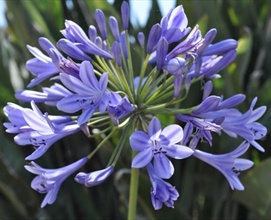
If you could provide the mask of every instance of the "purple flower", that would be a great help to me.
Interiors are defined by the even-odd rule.
[[[87,55],[74,44],[70,41],[66,39],[60,39],[57,43],[58,48],[62,51],[67,54],[71,57],[82,61],[87,60],[91,61],[91,58]]]
[[[143,167],[149,164],[153,158],[154,169],[155,173],[161,178],[170,178],[174,172],[174,168],[171,162],[167,156],[177,159],[182,159],[188,157],[193,154],[193,150],[185,146],[178,144],[183,138],[183,130],[180,126],[175,124],[168,126],[162,130],[160,122],[158,118],[153,117],[149,125],[147,133],[140,131],[135,131],[130,137],[130,144],[133,150],[140,151],[134,158],[132,162],[132,167],[139,168]]]
[[[106,108],[107,104],[107,97],[105,96],[106,86],[107,88],[108,77],[107,73],[103,73],[99,81],[98,81],[94,73],[94,69],[90,62],[84,61],[80,67],[80,74],[79,72],[80,79],[74,77],[70,75],[60,73],[60,78],[62,82],[65,86],[76,94],[71,95],[64,98],[57,103],[57,106],[59,110],[69,113],[73,113],[82,110],[82,114],[78,117],[78,124],[81,125],[88,121],[92,116],[96,109],[99,108],[100,112],[104,112]]]
[[[34,174],[38,175],[32,180],[31,185],[32,188],[40,193],[45,194],[46,192],[46,195],[41,205],[41,209],[42,208],[48,204],[53,204],[55,201],[57,197],[58,192],[62,183],[73,173],[80,168],[86,163],[88,159],[85,157],[67,166],[55,169],[45,169],[39,166],[39,165],[32,161],[30,164],[25,166],[25,169]]]
[[[126,96],[123,99],[118,93],[114,92],[110,92],[109,99],[108,103],[107,110],[111,119],[115,126],[119,124],[119,119],[131,113],[135,108],[136,107],[132,104],[130,102]]]
[[[241,171],[247,170],[248,169],[253,166],[253,162],[247,159],[243,159],[237,158],[245,153],[249,147],[248,143],[243,142],[238,148],[233,151],[229,153],[218,155],[216,155],[200,151],[201,150],[195,150],[194,154],[193,155],[199,159],[209,164],[217,169],[225,176],[229,183],[232,189],[243,190],[244,190],[244,188],[238,177]]]
[[[18,133],[14,138],[15,142],[20,145],[31,145],[35,146],[35,151],[25,159],[30,160],[34,160],[40,157],[58,140],[64,137],[77,132],[81,129],[76,122],[71,120],[70,116],[49,116],[47,113],[43,115],[33,101],[31,103],[33,110],[25,108],[19,108],[14,105],[10,105],[5,108],[6,113],[11,122],[12,123],[5,123],[4,126],[8,128],[6,132],[14,133]]]
[[[257,100],[257,98],[254,98],[249,109],[246,113],[242,114],[243,113],[238,112],[238,115],[235,115],[231,117],[226,117],[222,122],[220,125],[223,129],[224,133],[225,132],[232,137],[242,136],[240,137],[242,137],[250,143],[257,149],[263,152],[266,150],[254,140],[258,140],[262,138],[267,134],[267,130],[266,127],[261,124],[257,122],[254,122],[257,120],[264,114],[266,110],[266,106],[262,106],[257,108],[253,110]]]
[[[61,32],[64,36],[67,39],[71,42],[75,44],[79,49],[86,53],[87,53],[100,56],[107,59],[112,59],[112,56],[106,51],[102,49],[98,46],[97,47],[96,42],[92,42],[87,36],[80,26],[73,22],[74,21],[66,20],[65,23],[66,29],[62,30]]]
[[[160,24],[162,28],[162,35],[168,42],[169,43],[175,42],[179,40],[187,34],[190,30],[190,28],[187,28],[188,22],[188,20],[185,13],[182,5],[178,6],[169,12],[166,16],[162,18]]]
[[[4,127],[6,128],[6,132],[9,133],[21,133],[29,131],[31,129],[28,125],[23,117],[22,112],[23,108],[20,106],[16,104],[12,103],[7,103],[3,110],[5,115],[7,116],[10,122],[7,122],[3,123]]]
[[[104,169],[88,173],[81,172],[76,175],[75,180],[77,182],[86,186],[86,187],[90,187],[98,185],[104,182],[112,173],[114,169],[114,166],[110,166]]]
[[[163,203],[168,207],[174,208],[174,201],[176,201],[179,196],[179,194],[177,190],[169,183],[160,178],[155,172],[154,168],[150,162],[147,166],[147,170],[151,181],[152,186],[151,191],[151,199],[154,209],[157,210],[162,208]]]
[[[71,92],[63,86],[61,84],[55,83],[54,85],[49,88],[47,87],[43,87],[42,90],[43,92],[34,91],[30,90],[22,90],[18,91],[15,93],[15,97],[20,101],[27,102],[35,101],[35,103],[44,103],[48,105],[55,106],[56,106],[57,102],[61,100],[63,98],[72,95],[73,93]]]
[[[59,72],[59,68],[55,65],[55,61],[53,57],[50,56],[50,50],[53,49],[58,53],[58,56],[63,57],[60,53],[51,42],[47,39],[43,37],[39,39],[39,43],[42,48],[49,56],[44,55],[42,51],[35,47],[27,46],[28,50],[36,57],[31,59],[26,62],[26,67],[32,74],[36,76],[36,78],[32,79],[30,83],[29,83],[27,87],[29,88],[35,86],[46,79],[58,73]]]

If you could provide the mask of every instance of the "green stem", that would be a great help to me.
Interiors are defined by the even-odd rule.
[[[128,213],[128,220],[135,220],[136,218],[137,200],[138,189],[139,175],[139,169],[137,168],[132,168],[131,171],[130,188],[129,202]],[[132,151],[132,157],[133,159],[136,154],[136,152],[134,151]]]

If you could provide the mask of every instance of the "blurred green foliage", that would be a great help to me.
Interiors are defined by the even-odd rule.
[[[180,198],[175,205],[175,209],[164,208],[158,211],[153,210],[149,195],[150,183],[144,172],[140,176],[138,211],[138,219],[208,219],[271,219],[270,205],[271,197],[271,164],[270,131],[261,143],[266,149],[266,153],[259,153],[252,148],[246,156],[255,162],[255,166],[251,171],[242,174],[241,178],[246,189],[242,192],[232,191],[223,176],[211,167],[192,158],[186,160],[174,162],[176,169],[172,182],[180,192]],[[203,34],[212,27],[218,30],[216,41],[232,37],[239,42],[237,59],[222,74],[222,78],[214,81],[216,94],[227,97],[236,93],[243,93],[247,95],[246,101],[241,110],[245,110],[249,105],[253,97],[258,96],[258,105],[266,105],[269,109],[260,122],[267,126],[268,130],[271,126],[271,113],[270,109],[271,98],[271,5],[269,0],[178,0],[176,4],[183,4],[186,13],[189,20],[189,26],[199,24]],[[31,189],[30,184],[33,177],[23,167],[26,162],[23,158],[31,152],[31,148],[18,146],[13,141],[13,136],[5,133],[2,126],[0,132],[0,219],[119,219],[126,218],[128,196],[130,159],[124,157],[119,163],[115,173],[102,185],[89,189],[77,184],[70,178],[63,184],[57,200],[53,205],[40,209],[40,205],[44,196],[37,193]],[[44,36],[55,42],[62,36],[59,30],[64,29],[64,19],[73,20],[86,30],[89,24],[94,23],[94,12],[96,8],[102,9],[107,16],[112,15],[119,18],[121,0],[115,0],[112,5],[103,0],[99,1],[89,0],[48,0],[44,1],[36,0],[6,0],[7,9],[6,14],[8,26],[0,31],[0,70],[1,74],[0,87],[0,101],[1,109],[9,102],[17,102],[13,95],[16,90],[24,88],[31,78],[23,65],[31,56],[25,45],[38,46],[37,41],[39,37]],[[43,158],[38,160],[39,165],[50,168],[63,166],[72,162],[91,151],[94,143],[101,140],[86,140],[83,134],[77,134],[59,141]],[[223,135],[221,137],[215,136],[214,148],[210,148],[210,152],[226,152],[239,145],[240,139],[232,140]],[[105,147],[83,170],[92,171],[105,166],[113,148]],[[151,12],[146,25],[141,31],[147,33],[153,24],[160,21],[161,15],[158,3],[153,0]],[[193,100],[201,100],[201,95],[194,91]],[[118,140],[117,135],[110,143],[113,147]],[[128,143],[123,155],[129,154],[129,147]],[[1,111],[1,119],[2,123],[7,120]],[[140,29],[133,29],[131,33],[135,34]]]

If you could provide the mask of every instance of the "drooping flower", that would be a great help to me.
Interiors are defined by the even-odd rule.
[[[240,144],[238,148],[237,148],[233,151],[229,153],[218,155],[216,155],[200,151],[201,150],[195,150],[193,156],[209,164],[217,169],[225,176],[229,183],[232,189],[243,190],[244,190],[244,188],[238,177],[241,171],[247,170],[248,169],[253,166],[253,162],[247,159],[237,158],[242,155],[246,152],[249,147],[248,143],[242,142],[244,143]]]
[[[90,62],[84,61],[80,67],[80,74],[79,72],[80,79],[74,77],[70,75],[60,73],[60,78],[63,84],[69,89],[75,93],[75,94],[69,96],[64,98],[57,103],[57,106],[59,110],[69,113],[73,113],[82,110],[82,114],[78,118],[78,124],[81,125],[88,121],[92,116],[96,109],[99,108],[100,112],[104,112],[106,108],[107,104],[107,96],[105,95],[106,87],[107,89],[108,76],[106,73],[102,74],[100,80],[98,81],[94,73],[94,69]]]
[[[20,145],[32,145],[35,147],[35,151],[30,155],[25,158],[28,160],[34,160],[42,156],[54,143],[60,139],[76,132],[80,131],[80,128],[76,121],[72,121],[70,116],[51,116],[47,114],[42,114],[38,108],[32,100],[31,104],[33,109],[23,108],[19,108],[14,105],[10,105],[6,107],[6,111],[7,115],[11,122],[4,125],[8,128],[6,132],[14,133],[18,133],[14,138],[15,142]]]
[[[168,207],[174,208],[174,201],[176,201],[179,196],[179,194],[177,190],[169,183],[160,178],[155,172],[153,165],[150,162],[147,166],[147,170],[149,175],[152,186],[151,191],[151,198],[152,204],[155,210],[161,209],[163,204],[164,204]]]
[[[154,169],[156,174],[161,178],[170,178],[174,172],[174,168],[171,162],[167,156],[177,159],[182,159],[188,157],[193,154],[193,150],[185,146],[178,144],[183,138],[183,130],[180,126],[175,124],[167,126],[162,131],[160,120],[154,116],[149,125],[147,133],[140,131],[135,131],[130,137],[130,144],[133,150],[140,151],[134,158],[132,162],[132,167],[139,168],[143,167],[149,164],[153,158]]]
[[[114,166],[110,166],[104,169],[100,170],[98,170],[93,172],[87,173],[81,172],[76,175],[75,180],[77,182],[86,186],[86,187],[90,187],[98,185],[102,183],[111,175],[114,170]]]
[[[73,173],[80,168],[86,163],[88,159],[85,157],[69,165],[60,168],[54,169],[47,169],[43,168],[34,162],[30,162],[30,164],[25,166],[25,169],[32,173],[38,175],[32,180],[31,185],[32,188],[40,193],[45,194],[46,192],[46,195],[42,202],[41,207],[42,208],[48,204],[53,204],[55,201],[57,197],[59,189],[63,182],[64,181]]]

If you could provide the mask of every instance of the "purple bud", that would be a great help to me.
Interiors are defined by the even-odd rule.
[[[199,49],[198,48],[197,54],[200,55],[211,43],[214,39],[217,33],[217,30],[216,29],[212,29],[210,30],[205,34],[203,42]]]
[[[215,74],[220,71],[226,67],[236,58],[237,54],[238,53],[234,50],[228,52],[220,59],[219,59],[220,57],[217,58],[218,60],[214,62],[213,66],[212,66],[205,71],[204,71],[203,75],[207,77],[211,77],[214,73]]]
[[[167,54],[168,48],[168,44],[165,38],[163,36],[159,41],[157,45],[157,51],[156,49],[157,54],[156,59],[157,65],[157,69],[160,70],[162,69],[165,61],[165,58]]]
[[[205,83],[203,93],[203,100],[207,98],[211,93],[213,88],[213,84],[212,81],[209,81]]]
[[[114,166],[110,166],[106,168],[101,170],[93,171],[95,172],[85,173],[81,172],[76,175],[75,180],[77,182],[83,184],[87,187],[90,187],[98,185],[105,181],[111,174],[113,172],[114,168]]]
[[[114,58],[117,63],[118,66],[120,67],[122,64],[122,58],[121,54],[122,55],[120,46],[118,42],[117,41],[114,41],[113,45],[112,43],[112,51]]]
[[[123,31],[121,34],[121,45],[123,53],[125,58],[128,59],[127,45],[125,32]]]
[[[147,53],[150,54],[153,52],[161,36],[162,32],[162,30],[159,24],[154,24],[156,25],[153,25],[150,31],[147,44]]]
[[[195,115],[198,115],[202,113],[206,113],[206,112],[214,110],[219,104],[221,100],[221,98],[217,96],[209,96],[208,98],[204,99],[202,103],[194,110],[191,112]]]
[[[117,42],[120,42],[120,36],[118,23],[116,18],[112,16],[110,16],[109,19],[109,23],[110,29],[114,38]]]
[[[143,32],[139,32],[137,38],[138,36],[138,40],[139,42],[141,47],[144,48],[145,42],[145,36]]]
[[[129,24],[130,9],[128,3],[125,1],[124,1],[121,6],[121,14],[123,26],[124,30],[128,30]]]
[[[238,44],[236,40],[230,39],[226,39],[228,40],[224,40],[217,43],[209,46],[203,53],[202,55],[206,56],[213,55],[221,55],[231,50],[235,50]]]
[[[100,48],[102,48],[103,44],[101,37],[97,36],[99,37],[96,37],[95,44]]]
[[[91,41],[94,42],[96,41],[97,33],[96,27],[92,25],[90,25],[88,30],[88,34]]]
[[[186,62],[186,60],[185,59],[180,57],[175,57],[177,58],[174,58],[170,60],[169,61],[166,66],[166,70],[171,74],[176,75],[182,74],[183,72],[183,68]]]
[[[106,27],[105,16],[103,12],[104,11],[102,11],[98,9],[97,9],[95,13],[95,18],[99,29],[102,37],[105,41],[107,38],[107,31]]]

